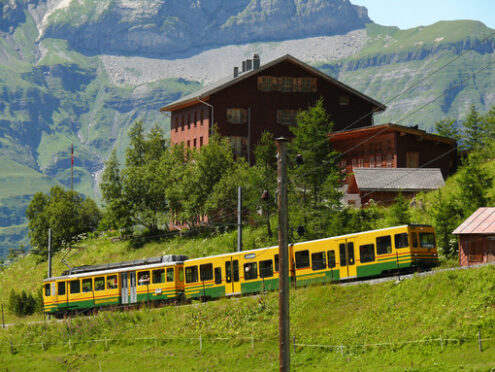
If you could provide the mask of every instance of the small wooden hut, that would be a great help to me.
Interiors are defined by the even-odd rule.
[[[466,266],[490,262],[495,262],[495,208],[491,207],[484,207],[477,210],[456,229],[452,233],[459,235],[459,262],[461,266]]]

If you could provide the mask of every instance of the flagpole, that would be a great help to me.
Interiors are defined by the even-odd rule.
[[[71,182],[70,180],[71,187],[71,191],[73,191],[73,171],[74,157],[74,153],[73,144],[71,144]]]

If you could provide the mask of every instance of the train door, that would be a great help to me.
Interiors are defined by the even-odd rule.
[[[236,295],[241,294],[240,276],[239,267],[239,260],[233,257],[229,257],[225,262],[225,277],[226,281],[225,286],[225,292],[226,296]]]
[[[355,244],[354,239],[342,239],[337,242],[339,249],[340,275],[341,279],[351,278],[355,278],[357,276],[357,272],[355,262],[355,255],[354,248]]]
[[[121,304],[128,304],[129,302],[128,282],[128,273],[121,273]]]
[[[136,278],[136,273],[135,271],[129,273],[130,277],[130,303],[136,303],[137,301],[137,297]]]

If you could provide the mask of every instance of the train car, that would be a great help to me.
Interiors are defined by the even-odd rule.
[[[74,268],[58,277],[45,278],[43,291],[44,309],[46,313],[58,315],[87,311],[103,307],[114,306],[133,306],[143,302],[165,302],[173,300],[181,300],[184,292],[183,267],[183,261],[188,258],[185,256],[162,256],[162,257],[116,263],[104,265],[84,266]]]
[[[430,268],[438,263],[434,229],[426,225],[406,225],[293,244],[289,245],[289,277],[294,286],[371,277],[420,268]],[[216,298],[226,296],[238,295],[278,289],[278,247],[265,248],[188,260],[184,262],[185,276],[185,298]]]

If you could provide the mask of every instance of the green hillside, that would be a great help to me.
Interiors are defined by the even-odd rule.
[[[495,265],[477,269],[439,272],[425,277],[418,276],[398,283],[393,281],[373,285],[365,284],[348,286],[326,285],[291,290],[291,333],[297,342],[296,353],[291,355],[293,370],[316,371],[341,370],[351,371],[362,370],[412,371],[486,370],[492,367],[495,344]],[[89,371],[100,368],[105,371],[167,370],[209,370],[222,371],[239,370],[271,371],[278,369],[278,300],[276,292],[263,295],[203,303],[193,302],[192,306],[170,306],[158,309],[117,312],[101,312],[96,316],[83,316],[59,322],[28,324],[24,322],[42,318],[26,318],[23,323],[0,331],[0,363],[10,370],[66,370]],[[142,250],[129,250],[124,242],[112,243],[108,238],[82,243],[67,255],[69,264],[105,262],[171,253],[194,255],[219,253],[233,250],[235,231],[215,237],[175,238],[159,243],[148,244]],[[6,298],[9,288],[34,290],[38,288],[47,264],[37,264],[33,257],[28,255],[0,273],[0,298]],[[256,245],[259,238],[257,231],[247,231],[247,245]],[[64,268],[59,262],[62,253],[55,258],[55,273]],[[478,331],[484,340],[482,353],[478,348]],[[20,322],[7,314],[7,322]]]

